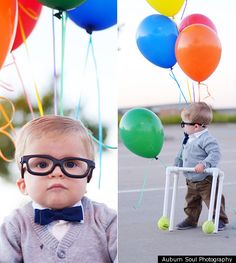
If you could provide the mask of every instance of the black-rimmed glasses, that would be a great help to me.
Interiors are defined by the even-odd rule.
[[[205,124],[195,123],[181,121],[180,126],[181,124],[181,128],[184,128],[186,124],[187,125],[194,126],[196,124],[204,128],[206,127]]]
[[[20,164],[21,163],[22,170],[21,168],[22,176],[23,179],[24,175],[24,171],[25,173],[24,165],[25,163],[28,172],[33,175],[40,176],[44,176],[48,175],[53,172],[56,166],[59,166],[62,172],[67,176],[73,178],[83,178],[89,176],[91,177],[93,169],[95,168],[95,163],[91,160],[86,159],[77,157],[68,157],[61,159],[57,159],[51,156],[47,155],[26,155],[21,158]]]

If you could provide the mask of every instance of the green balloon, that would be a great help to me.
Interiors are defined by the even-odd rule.
[[[86,1],[84,0],[39,0],[42,4],[53,9],[62,10],[64,10],[63,11],[72,9],[78,6],[84,2]]]
[[[124,144],[129,150],[137,155],[147,158],[153,158],[157,157],[161,150],[163,145],[164,139],[164,133],[162,124],[160,120],[156,114],[149,110],[144,108],[135,108],[126,112],[122,117],[120,121],[119,128],[119,132],[121,139]]]

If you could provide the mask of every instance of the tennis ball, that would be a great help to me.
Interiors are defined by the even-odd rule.
[[[169,226],[169,219],[166,217],[162,216],[158,221],[157,224],[159,229],[162,230],[168,230]]]
[[[215,226],[213,222],[211,221],[206,221],[202,226],[202,231],[207,234],[212,234],[215,228]]]

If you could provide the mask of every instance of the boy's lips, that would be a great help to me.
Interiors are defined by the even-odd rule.
[[[49,186],[47,190],[56,189],[67,189],[64,185],[60,184],[54,184],[50,186],[50,188]]]

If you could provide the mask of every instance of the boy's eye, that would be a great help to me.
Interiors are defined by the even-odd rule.
[[[65,167],[68,168],[75,168],[77,166],[75,162],[71,161],[69,161],[65,163]]]
[[[48,163],[44,162],[39,162],[41,163],[38,163],[36,167],[43,169],[48,167]]]

